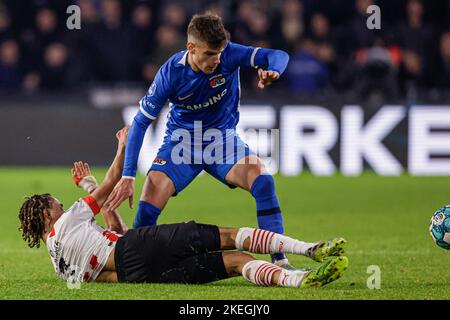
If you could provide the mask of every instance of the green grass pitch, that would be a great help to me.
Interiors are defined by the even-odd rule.
[[[70,177],[69,168],[1,168],[0,176],[0,299],[282,299],[450,299],[450,253],[434,245],[428,232],[429,219],[436,208],[449,203],[449,179],[444,177],[420,178],[405,175],[401,177],[380,177],[368,172],[356,178],[338,176],[328,177],[316,177],[306,174],[296,177],[275,177],[278,195],[284,216],[286,234],[309,241],[343,235],[349,242],[347,253],[350,263],[348,270],[340,280],[325,287],[305,290],[285,288],[256,287],[239,277],[204,285],[114,284],[82,284],[80,289],[70,289],[54,273],[45,245],[38,249],[29,249],[21,238],[18,228],[18,210],[25,195],[50,192],[68,207],[84,193],[75,187]],[[199,177],[177,197],[171,199],[160,218],[159,223],[168,223],[192,220],[224,226],[256,226],[255,202],[249,194],[242,190],[231,190],[209,176],[205,175]],[[380,266],[381,274],[381,290],[371,290],[367,288],[368,268],[372,265]],[[290,256],[291,261],[299,267],[318,265],[304,257]],[[134,216],[133,211],[123,204],[119,211],[130,226]],[[137,180],[136,207],[144,178],[140,176]],[[94,173],[99,180],[105,175],[105,168],[93,168]],[[265,259],[269,256],[258,256]]]

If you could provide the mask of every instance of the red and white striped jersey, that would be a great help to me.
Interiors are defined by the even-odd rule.
[[[56,273],[62,278],[68,281],[75,282],[89,282],[95,280],[102,270],[120,235],[105,229],[97,225],[94,216],[101,211],[93,196],[87,196],[74,203],[55,223],[47,239],[46,244]]]

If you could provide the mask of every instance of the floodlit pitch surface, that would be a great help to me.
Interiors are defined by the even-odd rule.
[[[84,193],[75,187],[70,177],[69,168],[2,168],[0,172],[0,299],[355,299],[450,299],[450,253],[437,247],[432,241],[428,231],[429,220],[435,209],[450,202],[450,180],[444,177],[422,178],[405,176],[399,177],[380,177],[370,173],[354,178],[338,176],[330,177],[314,177],[308,174],[289,178],[279,176],[275,178],[287,234],[302,239],[310,241],[343,235],[349,242],[347,253],[350,261],[348,270],[340,280],[325,287],[314,289],[297,289],[256,287],[239,277],[205,285],[117,284],[81,284],[80,289],[69,289],[66,283],[55,275],[45,245],[38,249],[29,249],[21,238],[18,228],[18,211],[24,196],[36,193],[50,192],[68,207]],[[224,226],[256,226],[255,203],[249,193],[241,190],[231,190],[206,175],[199,177],[179,195],[171,200],[161,216],[158,223],[168,223],[192,220]],[[376,285],[370,266],[378,266],[380,270],[381,288],[370,290],[366,283]],[[305,258],[290,255],[291,262],[300,267],[319,265]],[[134,215],[124,202],[119,211],[130,226]],[[137,178],[136,208],[144,178]],[[100,181],[106,170],[101,168],[94,168],[93,172]],[[269,256],[258,256],[265,259]]]

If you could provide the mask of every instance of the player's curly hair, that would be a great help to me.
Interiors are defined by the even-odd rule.
[[[206,13],[202,14],[195,14],[192,18],[188,26],[187,32],[188,36],[191,36],[199,40],[207,43],[209,47],[216,49],[217,48],[223,48],[230,39],[230,34],[225,28],[222,21],[221,17],[211,12],[207,11]]]
[[[22,233],[23,240],[27,242],[28,246],[31,248],[35,247],[40,248],[40,243],[41,237],[45,230],[44,209],[51,209],[51,200],[52,198],[50,194],[46,193],[47,194],[36,195],[36,194],[30,197],[25,197],[25,200],[20,209],[19,214],[20,225],[19,229]]]

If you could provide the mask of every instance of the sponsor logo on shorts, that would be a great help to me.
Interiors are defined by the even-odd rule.
[[[210,84],[209,84],[211,88],[215,88],[219,86],[224,84],[226,81],[222,74],[220,74],[215,76],[211,78],[210,79]]]
[[[165,159],[161,158],[155,158],[153,162],[153,164],[160,165],[161,165],[161,166],[166,164],[167,161]]]

